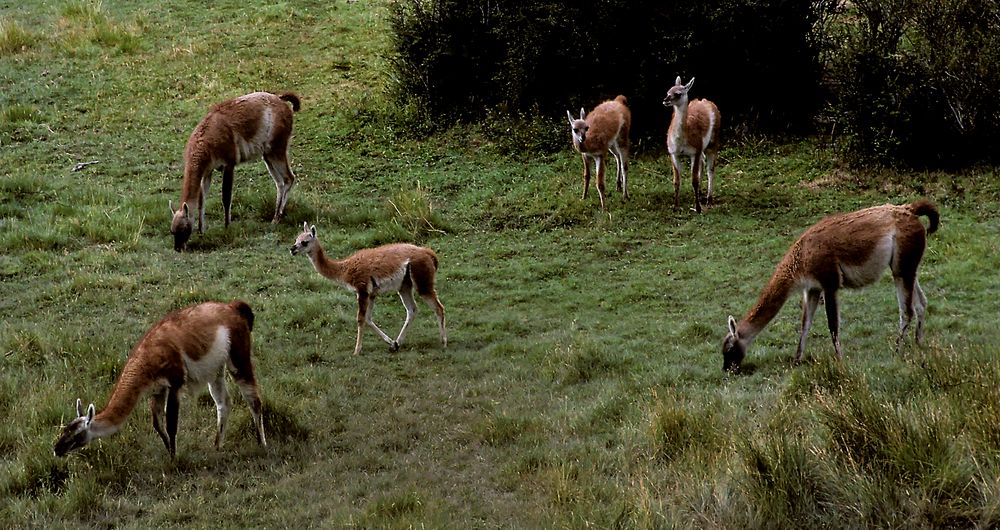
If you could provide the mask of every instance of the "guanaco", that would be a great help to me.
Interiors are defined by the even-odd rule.
[[[234,169],[236,165],[262,157],[276,187],[275,211],[272,222],[277,223],[284,213],[290,191],[296,180],[289,163],[287,153],[293,125],[293,111],[300,110],[300,98],[293,92],[274,93],[254,92],[237,98],[225,101],[214,106],[191,133],[184,152],[184,174],[179,206],[175,211],[172,204],[168,201],[172,216],[171,229],[174,239],[174,249],[179,252],[184,249],[193,231],[192,207],[197,207],[197,231],[202,234],[206,226],[204,204],[214,169],[221,169],[223,174],[222,195],[226,227],[230,225]]]
[[[415,315],[417,306],[413,298],[414,289],[436,313],[439,326],[440,341],[447,347],[447,335],[445,323],[445,310],[438,298],[435,288],[435,277],[438,266],[438,258],[432,249],[405,243],[397,243],[361,250],[342,260],[333,260],[327,257],[316,234],[316,226],[303,222],[303,231],[296,239],[290,250],[292,255],[303,253],[309,258],[318,273],[356,293],[358,305],[357,318],[357,333],[354,354],[359,354],[362,346],[362,330],[367,323],[390,347],[390,351],[397,351]],[[392,339],[374,323],[371,316],[376,295],[385,292],[397,292],[406,310],[406,319],[396,339]]]
[[[917,273],[926,245],[926,234],[934,233],[939,227],[939,212],[932,203],[923,199],[907,205],[884,205],[826,217],[805,231],[791,246],[777,266],[768,284],[761,292],[757,302],[739,323],[730,315],[728,319],[728,332],[723,341],[723,371],[738,370],[751,342],[777,314],[791,293],[799,289],[803,293],[801,331],[794,362],[801,360],[814,313],[822,296],[825,300],[828,325],[837,358],[843,358],[839,337],[840,316],[837,295],[839,288],[859,288],[875,283],[888,267],[894,278],[899,309],[899,331],[896,341],[897,352],[912,320],[916,315],[915,340],[919,344],[922,338],[927,299],[918,282]],[[930,222],[927,229],[919,220],[919,216],[926,216]]]
[[[260,445],[266,446],[262,415],[262,407],[251,357],[251,332],[255,317],[249,305],[237,299],[231,303],[205,302],[172,312],[150,328],[130,353],[106,406],[99,413],[92,402],[84,412],[80,398],[76,403],[76,418],[64,427],[54,447],[54,454],[61,456],[85,446],[95,439],[111,435],[119,431],[143,394],[149,392],[153,427],[164,443],[171,457],[175,457],[180,391],[193,384],[206,383],[217,408],[216,448],[222,447],[229,409],[225,378],[226,368],[231,373],[250,409]],[[166,413],[166,432],[161,426],[161,418]]]
[[[674,108],[667,136],[667,145],[671,160],[674,190],[674,207],[679,208],[681,154],[690,156],[692,163],[692,181],[695,203],[695,211],[700,213],[702,209],[700,198],[700,179],[703,162],[706,167],[708,176],[708,187],[706,201],[707,206],[711,205],[713,198],[715,170],[720,143],[721,115],[717,107],[713,102],[703,99],[689,100],[688,94],[694,82],[694,77],[685,85],[681,85],[681,77],[678,76],[673,87],[668,92],[663,102],[664,106]]]
[[[580,108],[580,116],[576,120],[567,110],[567,116],[571,130],[574,148],[581,153],[584,168],[583,199],[587,197],[591,175],[590,162],[593,161],[597,175],[597,186],[602,210],[606,210],[605,176],[606,159],[609,151],[615,159],[617,164],[616,174],[618,191],[622,192],[625,201],[629,198],[627,184],[629,140],[629,131],[631,123],[631,115],[625,96],[619,95],[613,100],[603,102],[584,117],[584,108]]]

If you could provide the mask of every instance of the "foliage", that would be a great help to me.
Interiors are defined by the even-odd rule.
[[[761,128],[772,131],[808,127],[822,99],[819,56],[823,43],[819,28],[836,7],[832,1],[752,0],[666,4],[654,1],[597,0],[536,2],[432,0],[408,0],[394,4],[392,23],[397,97],[403,100],[416,99],[435,119],[480,118],[493,108],[510,115],[526,113],[563,117],[566,109],[591,108],[604,99],[625,94],[635,115],[633,139],[660,145],[670,115],[660,102],[676,76],[698,78],[692,95],[713,99],[721,109],[728,127],[743,131]]]
[[[995,147],[1000,140],[1000,58],[1000,4],[991,0],[864,0],[856,2],[830,30],[846,43],[831,59],[832,76],[837,82],[833,106],[851,153],[861,161],[914,166],[963,166],[973,161],[1000,161]]]

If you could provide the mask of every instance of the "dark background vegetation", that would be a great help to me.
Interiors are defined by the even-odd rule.
[[[721,0],[689,3],[619,0],[521,2],[486,0],[408,0],[394,4],[393,23],[397,96],[438,123],[481,119],[495,113],[530,122],[540,116],[563,116],[566,109],[591,108],[602,100],[625,93],[633,113],[633,144],[661,148],[670,113],[660,102],[676,76],[697,78],[692,95],[714,100],[722,110],[727,135],[821,133],[835,136],[852,160],[917,166],[949,166],[979,161],[995,161],[1000,107],[1000,9],[994,0],[815,0]],[[538,142],[551,149],[565,147],[565,131],[552,129],[548,142]]]

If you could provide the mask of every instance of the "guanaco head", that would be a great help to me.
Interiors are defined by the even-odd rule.
[[[182,203],[182,207],[175,211],[172,206],[172,202],[168,201],[168,205],[172,213],[171,232],[174,238],[174,247],[175,251],[180,252],[184,249],[193,231],[193,219],[191,218],[189,208],[187,202]]]
[[[728,325],[729,331],[724,339],[722,351],[724,360],[723,367],[723,371],[727,371],[734,372],[738,370],[746,352],[746,344],[741,340],[737,330],[737,323],[734,317],[730,315],[728,319]]]
[[[315,225],[309,226],[307,222],[303,222],[303,232],[297,236],[295,242],[290,249],[290,254],[295,255],[301,252],[310,255],[313,251],[318,241],[316,234],[316,229]]]
[[[63,429],[54,446],[54,454],[60,457],[85,446],[93,439],[90,429],[95,413],[95,408],[93,404],[90,404],[85,415],[82,409],[82,403],[80,399],[76,400],[76,409],[77,417],[67,425]]]
[[[663,101],[663,105],[667,107],[675,107],[680,106],[687,101],[689,91],[693,85],[695,79],[693,77],[686,85],[682,85],[681,77],[679,75],[675,81],[675,86],[671,87]]]
[[[586,135],[589,129],[589,126],[585,120],[585,112],[582,107],[580,110],[580,116],[578,120],[574,118],[568,110],[567,115],[573,140],[575,145],[583,144],[586,140]]]

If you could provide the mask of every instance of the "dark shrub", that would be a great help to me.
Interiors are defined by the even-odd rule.
[[[1000,7],[994,0],[858,0],[830,30],[839,34],[844,46],[833,56],[831,72],[838,85],[835,91],[834,108],[851,153],[859,159],[914,166],[945,166],[973,161],[996,161],[1000,159],[996,147],[1000,134]]]
[[[480,118],[497,109],[509,117],[536,114],[564,120],[566,110],[590,109],[604,99],[626,94],[633,113],[633,144],[648,140],[661,147],[670,114],[660,102],[676,76],[698,78],[691,96],[711,98],[719,105],[727,128],[781,131],[809,126],[824,98],[820,88],[820,29],[837,2],[830,0],[725,0],[679,3],[645,0],[590,0],[525,2],[506,0],[405,0],[394,4],[392,22],[396,55],[394,60],[399,98],[416,103],[438,122]]]

